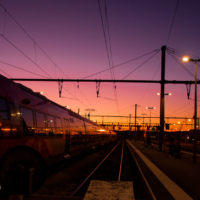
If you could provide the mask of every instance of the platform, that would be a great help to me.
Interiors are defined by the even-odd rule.
[[[168,149],[164,152],[158,151],[156,146],[153,148],[147,148],[142,144],[134,141],[130,141],[131,145],[134,150],[133,153],[144,176],[156,200],[157,199],[167,199],[165,200],[174,199],[200,199],[199,179],[200,181],[200,157],[197,158],[197,164],[193,164],[193,157],[191,153],[183,153],[181,158],[167,158]]]
[[[116,181],[106,181],[92,180],[90,183],[89,187],[83,200],[117,200],[115,199],[122,200],[134,200],[135,198],[134,199],[133,183],[131,182],[126,182],[120,181],[122,182]]]

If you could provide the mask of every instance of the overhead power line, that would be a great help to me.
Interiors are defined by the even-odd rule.
[[[174,22],[177,11],[179,3],[179,0],[177,0],[177,2],[174,14],[173,18],[170,29],[167,40],[166,45],[167,46],[171,33]]]
[[[180,60],[175,57],[174,54],[171,53],[171,52],[167,50],[167,52],[179,65],[189,74],[194,78],[194,74],[180,62]]]
[[[14,47],[19,51],[32,62],[38,67],[45,73],[50,77],[53,78],[39,66],[36,63],[36,45],[47,57],[55,66],[57,68],[68,78],[68,77],[56,64],[50,57],[37,43],[28,33],[17,21],[6,9],[1,3],[0,6],[4,9],[5,13],[5,20],[4,25],[3,34],[0,34],[5,40],[6,40]],[[25,54],[20,50],[6,38],[4,36],[5,29],[6,27],[6,12],[14,21],[23,31],[33,42],[34,43],[35,55],[35,62],[31,59]],[[80,88],[79,90],[84,97],[89,103],[91,105],[92,105],[89,101],[81,91]],[[63,87],[64,89],[72,95],[70,92]],[[80,100],[80,102],[85,106],[85,104],[83,104]],[[75,97],[74,94],[73,96]]]
[[[98,0],[99,9],[100,13],[101,21],[104,37],[105,44],[106,48],[107,55],[109,66],[111,77],[114,81],[115,78],[113,66],[112,49],[111,44],[109,28],[108,18],[107,11],[106,1],[104,1],[105,5],[105,15],[106,21],[105,21],[107,25],[108,36],[109,40],[108,38],[110,49],[110,56],[109,53],[107,41],[105,28],[107,27],[104,28],[103,19],[101,9],[100,1]],[[116,90],[116,86],[114,82],[113,84],[113,88],[116,102],[117,106],[117,108],[120,116],[119,107],[118,100]]]
[[[129,63],[141,58],[155,52],[160,51],[160,49],[155,49],[157,50],[154,50],[145,54],[143,54],[143,55],[130,60],[114,66],[111,68],[115,68]],[[102,70],[86,77],[85,77],[81,79],[86,79],[95,75],[98,75],[99,74],[107,71],[111,69],[110,68],[106,68],[108,69]]]
[[[1,33],[0,36],[2,36],[2,38],[3,38],[16,49],[30,61],[41,70],[47,75],[51,78],[52,78],[50,75],[37,64],[28,56],[17,47],[8,39],[3,35]]]
[[[151,85],[151,83],[150,83],[147,89],[141,99],[139,103],[141,103],[143,99],[147,93]],[[157,73],[159,68],[161,67],[161,65],[160,63],[152,79],[153,80]]]
[[[168,51],[173,54],[174,54],[179,57],[182,58],[182,57],[187,55],[188,56],[194,59],[199,59],[200,56],[199,55],[189,54],[191,53],[181,51],[170,47],[167,47],[167,51]]]
[[[45,78],[49,78],[44,76],[43,76],[39,74],[26,70],[19,67],[15,66],[11,64],[5,63],[7,62],[0,61],[0,63],[2,63],[9,66],[13,67],[26,72],[31,73],[38,76]]]
[[[159,50],[149,58],[136,68],[127,75],[121,80],[124,80],[126,78],[138,69],[142,66],[153,57],[159,52],[161,51]]]
[[[13,78],[11,76],[1,69],[0,70],[1,71],[5,74],[11,78]]]

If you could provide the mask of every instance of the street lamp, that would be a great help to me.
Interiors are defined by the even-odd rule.
[[[156,107],[146,107],[146,109],[150,109],[150,128],[151,126],[151,111],[152,109],[156,109]]]
[[[197,122],[197,62],[200,62],[200,59],[192,59],[188,57],[183,57],[183,59],[181,59],[185,62],[189,62],[187,61],[194,62],[195,64],[195,99],[194,114],[194,141],[193,156],[193,162],[196,163],[196,159],[197,147],[197,126],[196,128]]]
[[[172,93],[165,93],[167,94],[163,94],[166,95],[172,95]],[[161,95],[161,93],[157,93],[157,95]]]

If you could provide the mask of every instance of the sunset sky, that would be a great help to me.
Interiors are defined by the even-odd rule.
[[[161,51],[154,55],[156,50],[165,45],[171,49],[174,49],[172,57],[166,52],[166,80],[194,80],[194,63],[182,63],[180,56],[190,54],[194,58],[200,58],[200,14],[199,10],[200,6],[199,0],[128,0],[100,0],[101,13],[99,8],[98,0],[0,0],[0,23],[0,74],[10,78],[37,78],[82,79],[91,76],[87,79],[97,79],[160,80],[161,76]],[[116,83],[116,90],[112,83],[100,83],[99,96],[105,98],[97,98],[96,83],[79,83],[79,89],[76,83],[63,82],[62,98],[59,98],[58,83],[54,82],[20,82],[36,92],[43,91],[46,97],[77,112],[79,107],[82,116],[89,112],[84,109],[96,109],[91,115],[119,115],[124,116],[135,115],[135,104],[138,104],[137,116],[146,113],[148,117],[150,112],[144,107],[157,107],[152,113],[152,117],[159,117],[160,105],[160,97],[155,94],[160,91],[160,84]],[[165,116],[192,118],[194,111],[194,101],[187,99],[186,85],[166,85],[165,89],[166,93],[172,92],[172,96],[165,96]],[[109,40],[111,42],[112,56],[111,66],[116,66],[144,55],[148,53],[153,52],[145,56],[114,68],[114,72],[109,70],[94,76],[91,75],[109,68],[109,64],[101,18],[101,14],[109,53],[111,56]],[[9,64],[35,73],[29,73],[10,66]],[[194,86],[192,84],[190,98],[194,99]],[[200,76],[200,68],[198,68],[198,79]],[[200,97],[200,85],[197,91]],[[198,117],[200,117],[200,111],[198,107]],[[173,56],[180,64],[173,60]],[[140,67],[132,73],[130,73],[138,67]],[[97,117],[97,121],[103,120]],[[173,121],[177,123],[178,119]],[[15,20],[21,25],[18,25]]]

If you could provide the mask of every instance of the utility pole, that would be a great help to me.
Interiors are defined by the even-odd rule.
[[[131,124],[131,113],[129,116],[129,138],[130,140],[130,136]]]
[[[162,150],[163,141],[164,137],[164,113],[165,97],[165,58],[166,50],[166,46],[162,46],[161,51],[162,49],[161,62],[161,86],[160,103],[160,134],[159,149]]]
[[[137,130],[136,132],[137,129],[136,125],[137,111],[137,104],[135,104],[135,141],[137,141]]]
[[[195,119],[193,120],[195,120],[194,127],[194,140],[193,155],[193,163],[197,163],[197,137],[198,139],[197,134],[197,60],[195,60],[195,111],[194,115]]]

